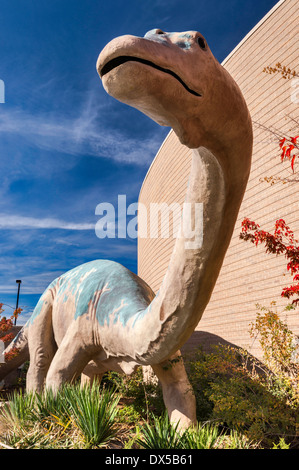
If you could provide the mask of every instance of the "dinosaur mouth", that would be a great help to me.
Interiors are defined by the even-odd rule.
[[[175,73],[168,69],[159,66],[152,62],[145,59],[140,58],[132,56],[119,56],[109,61],[104,65],[100,71],[101,78],[112,70],[121,65],[127,62],[132,61],[141,63],[173,76],[188,92],[196,96],[201,97],[202,95],[189,88],[179,76]]]

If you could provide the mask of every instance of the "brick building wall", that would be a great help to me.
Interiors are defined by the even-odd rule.
[[[193,335],[187,344],[186,349],[200,343],[204,346],[223,340],[246,348],[258,358],[261,354],[257,340],[253,341],[249,334],[249,324],[255,319],[257,303],[268,307],[273,300],[277,301],[277,311],[282,311],[287,302],[279,296],[283,286],[291,284],[292,278],[286,271],[284,258],[266,254],[263,247],[256,247],[239,239],[242,218],[249,217],[265,229],[272,230],[276,219],[283,217],[299,238],[299,211],[298,196],[299,182],[285,184],[279,183],[271,185],[262,179],[266,176],[292,177],[289,163],[280,163],[277,138],[269,129],[279,134],[298,135],[298,111],[299,91],[296,98],[296,83],[299,79],[283,79],[280,74],[268,74],[263,72],[264,67],[279,63],[298,71],[298,51],[296,40],[298,29],[298,2],[294,0],[282,0],[267,14],[222,63],[237,82],[244,95],[253,120],[254,142],[252,168],[246,192],[228,251],[209,304]],[[180,144],[175,134],[171,131],[160,148],[148,172],[140,192],[139,202],[149,209],[149,203],[176,202],[183,203],[191,164],[191,151]],[[138,273],[156,293],[163,279],[175,241],[172,237],[160,238],[138,238]],[[299,334],[299,310],[281,313],[294,333]]]

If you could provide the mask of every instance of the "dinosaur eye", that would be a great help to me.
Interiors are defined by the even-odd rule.
[[[197,39],[198,45],[199,45],[201,49],[205,50],[206,48],[206,43],[204,39],[205,38],[203,38],[199,36]]]

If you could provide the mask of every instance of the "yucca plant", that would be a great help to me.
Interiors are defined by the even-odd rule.
[[[1,419],[6,430],[2,437],[8,443],[16,448],[55,448],[66,447],[70,441],[69,437],[64,435],[67,426],[63,423],[61,418],[56,417],[60,414],[59,405],[60,392],[58,392],[56,398],[51,391],[47,390],[41,394],[35,393],[23,393],[19,391],[14,392],[9,398],[9,402],[4,404],[1,410]],[[71,421],[69,415],[67,420]]]
[[[152,416],[153,422],[152,424],[146,423],[140,429],[142,439],[137,439],[137,443],[142,447],[146,449],[183,449],[184,436],[184,432],[181,434],[178,429],[179,423],[174,424],[170,423],[169,417],[165,411],[160,417]]]
[[[66,448],[73,447],[72,443],[70,439],[63,439],[61,436],[60,429],[52,427],[52,429],[48,431],[43,428],[36,422],[26,429],[22,427],[9,432],[6,436],[6,442],[9,443],[12,448],[19,449],[49,449]]]
[[[229,434],[222,436],[220,441],[219,442],[219,446],[220,448],[231,449],[243,449],[258,448],[259,444],[252,441],[249,441],[247,437],[241,433],[235,430],[230,430]]]
[[[1,422],[5,429],[5,435],[4,435],[6,443],[10,445],[14,445],[23,439],[28,433],[33,425],[34,419],[32,415],[32,410],[34,406],[34,394],[24,394],[19,391],[14,391],[8,398],[10,402],[6,402],[1,408]]]
[[[116,433],[115,420],[118,411],[117,407],[120,397],[115,391],[107,389],[100,390],[96,383],[91,386],[86,386],[74,385],[71,387],[66,387],[64,393],[74,423],[80,430],[85,444],[89,447],[99,447],[105,445],[108,441],[114,437]]]
[[[195,426],[189,428],[184,431],[178,430],[179,423],[175,424],[171,424],[168,415],[165,413],[160,417],[153,416],[153,420],[151,424],[147,423],[139,429],[141,436],[136,442],[142,447],[146,449],[214,449],[218,448],[222,441],[221,434],[217,426],[207,423],[203,425],[199,423]]]
[[[48,427],[53,421],[61,426],[66,427],[71,423],[70,415],[68,403],[66,397],[66,389],[72,386],[68,384],[64,384],[62,388],[55,392],[51,389],[46,389],[41,393],[36,393],[35,400],[35,407],[33,411],[33,414],[37,421]]]
[[[209,423],[202,425],[199,423],[194,427],[189,428],[184,434],[183,445],[185,449],[211,449],[216,448],[219,441],[220,434],[218,427],[210,424]]]
[[[117,407],[120,396],[113,391],[104,389],[100,391],[98,385],[94,384],[93,387],[67,384],[55,393],[48,389],[40,394],[36,393],[23,394],[17,391],[10,397],[10,401],[1,408],[1,417],[7,428],[5,435],[6,442],[17,448],[75,448],[82,447],[82,439],[84,447],[100,447],[109,441],[116,434],[115,420],[118,409]]]
[[[9,429],[21,428],[25,428],[29,426],[33,418],[32,413],[33,407],[34,409],[35,395],[32,393],[23,393],[19,391],[14,391],[8,398],[9,401],[4,404],[1,409],[1,417]]]

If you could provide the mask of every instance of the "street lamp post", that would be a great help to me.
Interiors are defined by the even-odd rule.
[[[20,280],[16,280],[16,282],[18,285],[17,299],[16,304],[16,311],[18,308],[19,301],[20,285],[22,281]],[[14,324],[16,325],[16,321],[17,319],[15,316]]]

